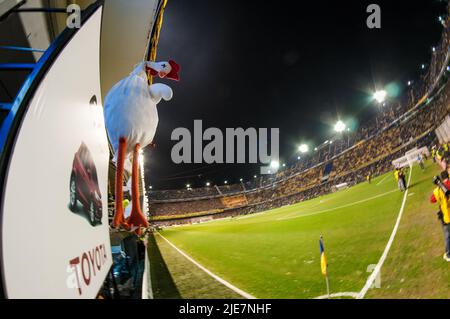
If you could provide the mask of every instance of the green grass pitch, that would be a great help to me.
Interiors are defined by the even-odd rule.
[[[200,224],[164,229],[161,234],[203,266],[235,286],[258,298],[313,298],[326,294],[326,285],[320,269],[319,238],[323,235],[328,262],[331,293],[348,292],[359,292],[366,282],[372,265],[377,264],[385,248],[398,216],[404,193],[398,191],[392,172],[373,179],[372,184],[362,183],[346,190],[324,196],[311,200],[257,214]],[[432,176],[438,173],[437,165],[428,160],[425,172],[415,165],[412,171],[411,184],[399,229],[381,272],[380,287],[368,290],[367,298],[450,298],[450,265],[442,260],[443,248],[442,231],[434,213],[438,208],[428,202],[433,186],[431,182]],[[157,235],[149,246],[150,257],[156,254],[158,258],[151,258],[153,288],[156,298],[238,298],[237,294],[216,281],[189,261]]]

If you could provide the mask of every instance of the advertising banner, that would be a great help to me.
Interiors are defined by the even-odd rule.
[[[7,298],[95,298],[112,264],[107,209],[107,183],[109,151],[103,116],[99,69],[100,35],[102,13],[100,8],[86,22],[61,52],[40,83],[29,105],[16,138],[7,174],[2,208],[2,255],[3,283]]]

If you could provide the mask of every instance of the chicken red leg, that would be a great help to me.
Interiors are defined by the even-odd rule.
[[[114,228],[121,226],[127,227],[124,215],[123,200],[123,180],[124,166],[126,147],[126,138],[122,137],[119,140],[119,147],[117,157],[117,164],[115,180],[115,212],[112,224]]]
[[[138,174],[139,170],[139,155],[140,145],[136,144],[133,151],[132,172],[132,210],[130,216],[127,221],[130,227],[137,227],[136,231],[139,235],[140,231],[140,227],[148,227],[148,222],[141,210],[140,204],[139,185],[139,178]]]

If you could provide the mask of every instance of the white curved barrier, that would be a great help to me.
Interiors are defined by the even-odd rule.
[[[100,6],[66,44],[38,84],[27,105],[22,105],[26,110],[15,136],[15,141],[9,153],[9,162],[3,187],[1,235],[2,273],[5,295],[9,298],[95,298],[112,264],[107,211],[107,182],[109,151],[104,124],[101,99],[99,51],[102,11]],[[76,176],[75,193],[72,193],[72,176]],[[77,194],[73,204],[71,194]]]

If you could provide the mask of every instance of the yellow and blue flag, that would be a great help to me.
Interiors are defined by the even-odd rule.
[[[320,245],[320,250],[321,260],[320,258],[321,264],[321,270],[323,275],[326,276],[327,276],[327,262],[324,247],[323,241],[323,237],[321,235],[319,243]]]

